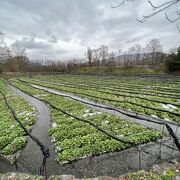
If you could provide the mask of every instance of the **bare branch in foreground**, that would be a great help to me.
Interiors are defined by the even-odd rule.
[[[157,14],[162,12],[165,11],[171,7],[175,7],[176,8],[177,3],[180,3],[180,0],[175,0],[167,1],[159,5],[155,5],[151,0],[148,0],[149,5],[153,8],[153,12],[147,15],[144,15],[141,19],[137,18],[135,19],[141,23],[145,22],[148,19],[156,15]],[[177,9],[176,12],[176,16],[178,17],[174,18],[170,18],[167,13],[168,12],[165,12],[165,16],[168,21],[172,23],[177,22],[179,19],[180,21],[180,9]],[[121,2],[117,5],[111,5],[112,8],[117,8],[125,4],[125,3],[134,1],[136,0],[121,0]],[[179,26],[180,25],[177,25],[178,29],[178,31],[180,31]]]
[[[131,2],[136,0],[121,0],[121,2],[120,3],[116,5],[112,5],[111,3],[111,7],[113,8],[117,8],[123,5],[127,2]]]

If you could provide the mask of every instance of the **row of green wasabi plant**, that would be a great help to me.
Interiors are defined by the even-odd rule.
[[[160,78],[160,81],[157,77],[153,82],[151,77],[146,77],[142,78],[138,77],[134,77],[128,78],[123,76],[118,78],[116,77],[109,78],[105,76],[88,76],[82,75],[84,76],[66,75],[53,76],[55,75],[51,76],[36,76],[32,78],[34,79],[47,80],[47,79],[52,82],[58,82],[76,84],[89,86],[90,85],[97,87],[112,87],[115,89],[128,88],[131,90],[133,89],[149,91],[151,92],[156,91],[160,93],[166,93],[179,91],[180,82],[177,82],[173,77],[169,77],[171,81],[167,80],[169,79],[163,80],[165,79]]]
[[[177,95],[172,97],[166,94],[164,94],[162,95],[155,92],[152,93],[152,92],[147,93],[144,89],[136,89],[133,87],[131,87],[131,90],[127,89],[126,87],[122,87],[122,89],[117,89],[113,87],[109,86],[102,87],[98,87],[98,85],[92,86],[92,84],[85,85],[83,84],[74,84],[74,82],[69,83],[65,82],[58,82],[47,79],[49,78],[45,79],[43,77],[42,81],[41,79],[28,79],[20,78],[23,80],[33,83],[38,83],[36,82],[45,83],[43,82],[56,85],[63,87],[63,86],[68,87],[73,89],[75,88],[85,90],[93,90],[97,92],[105,93],[117,96],[123,97],[136,98],[152,102],[155,102],[167,104],[171,104],[176,106],[180,106],[180,100],[176,97],[180,91],[174,95]],[[153,94],[154,93],[156,94]],[[172,93],[171,94],[172,96]]]
[[[2,95],[0,93],[0,154],[5,156],[10,155],[12,155],[23,148],[25,145],[27,141],[27,137],[25,135],[23,130],[22,129],[13,117],[4,100]],[[12,93],[6,86],[4,82],[0,79],[0,89],[6,96],[9,102],[14,109],[18,117],[21,121],[24,126],[30,131],[31,131],[32,127],[36,120],[36,110],[27,102],[22,98]]]
[[[67,163],[72,161],[86,157],[90,157],[95,155],[99,155],[105,153],[119,151],[132,147],[130,144],[122,143],[112,139],[108,136],[99,131],[93,127],[89,125],[63,113],[55,109],[51,109],[52,121],[52,126],[49,132],[52,137],[52,140],[55,144],[59,162],[63,163]],[[128,120],[124,120],[116,116],[110,115],[92,110],[84,105],[76,101],[65,98],[57,95],[53,95],[42,90],[38,90],[34,88],[24,84],[18,82],[12,81],[13,85],[32,95],[37,97],[42,100],[44,100],[63,110],[64,111],[83,119],[90,121],[102,128],[107,132],[117,137],[126,141],[130,141],[137,145],[149,142],[154,141],[160,137],[161,133],[157,131],[146,128],[140,125]]]
[[[162,103],[153,102],[137,98],[129,97],[124,97],[110,94],[97,92],[96,90],[86,90],[77,88],[73,88],[66,86],[61,86],[49,83],[44,84],[44,82],[37,81],[33,81],[33,79],[31,80],[26,80],[27,82],[45,87],[58,90],[64,92],[75,95],[92,100],[95,102],[101,103],[123,109],[133,111],[140,114],[145,115],[146,115],[163,119],[167,121],[179,121],[180,113],[180,108],[175,106],[170,105],[166,105]]]

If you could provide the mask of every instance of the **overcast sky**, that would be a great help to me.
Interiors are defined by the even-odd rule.
[[[158,38],[163,46],[165,50],[179,45],[180,41],[180,34],[176,28],[176,24],[172,24],[167,21],[164,16],[164,13],[159,14],[142,24],[136,21],[136,17],[141,17],[151,12],[151,10],[146,0],[138,0],[133,3],[128,3],[125,5],[116,9],[111,8],[111,3],[115,4],[119,2],[118,0],[0,0],[0,29],[5,35],[7,43],[13,45],[17,44],[26,48],[27,55],[32,58],[38,58],[45,57],[53,59],[64,59],[76,57],[83,57],[88,46],[94,48],[104,45],[108,46],[110,50],[119,50],[117,49],[127,50],[129,47],[138,43],[144,45],[153,38]],[[168,13],[173,17],[173,7]]]

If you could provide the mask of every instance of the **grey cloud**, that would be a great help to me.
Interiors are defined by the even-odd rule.
[[[58,38],[57,40],[56,36],[52,35],[50,40],[48,41],[51,43],[57,43],[58,42]]]
[[[28,49],[44,49],[51,48],[51,45],[43,42],[37,42],[34,37],[24,37],[20,40],[15,41],[12,45],[12,47],[17,46],[18,46]]]
[[[14,40],[15,40],[14,44],[18,43],[26,47],[31,57],[48,55],[54,57],[68,57],[76,55],[83,56],[85,47],[90,46],[93,48],[103,44],[109,46],[109,49],[127,48],[131,44],[143,43],[144,44],[154,37],[160,39],[163,45],[166,48],[177,46],[180,41],[179,35],[174,24],[169,23],[164,19],[164,14],[160,14],[153,18],[142,24],[136,21],[136,17],[141,17],[142,15],[150,12],[149,10],[147,1],[139,0],[133,3],[128,3],[124,6],[117,9],[110,8],[111,2],[118,2],[119,0],[75,0],[33,0],[29,1],[19,0],[1,0],[0,13],[0,29],[4,32],[12,34]],[[63,43],[67,47],[58,47]],[[38,38],[44,41],[37,41]]]

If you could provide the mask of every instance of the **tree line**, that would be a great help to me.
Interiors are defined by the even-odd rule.
[[[9,47],[5,42],[5,41],[3,33],[0,32],[0,74],[4,72],[55,72],[59,71],[61,72],[66,70],[66,64],[60,61],[56,61],[47,59],[42,59],[30,60],[27,55],[25,48],[22,47],[17,44],[12,47],[13,46]]]
[[[158,39],[153,39],[150,41],[143,47],[139,44],[131,47],[126,51],[121,51],[120,49],[116,52],[109,51],[108,47],[104,45],[98,48],[92,48],[88,47],[84,58],[81,59],[77,58],[72,59],[66,62],[46,59],[42,59],[30,60],[27,55],[25,48],[21,47],[17,45],[12,47],[8,47],[4,40],[3,34],[1,32],[0,37],[0,73],[7,72],[65,72],[63,73],[71,72],[78,68],[89,67],[90,69],[94,67],[101,68],[108,67],[112,68],[113,67],[121,66],[130,67],[142,67],[149,68],[157,70],[164,68],[169,72],[180,71],[180,46],[177,51],[173,48],[169,54],[164,53],[161,43]]]
[[[93,67],[103,67],[124,66],[133,66],[133,67],[141,65],[146,65],[152,68],[153,69],[158,69],[159,65],[164,63],[166,58],[166,54],[162,52],[162,45],[161,45],[159,40],[157,39],[153,39],[144,47],[143,48],[140,44],[136,44],[136,45],[131,47],[126,51],[122,52],[118,49],[118,53],[113,52],[109,52],[107,46],[101,46],[100,48],[94,49],[88,48],[87,50],[86,57],[90,68]],[[116,56],[114,55],[117,54]]]

